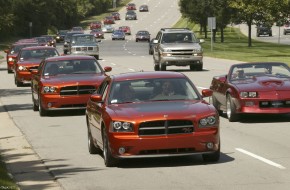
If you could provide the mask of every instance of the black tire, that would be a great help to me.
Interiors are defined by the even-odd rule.
[[[193,65],[190,65],[190,70],[193,71],[197,68]]]
[[[17,87],[19,87],[23,86],[23,83],[19,81],[15,78],[15,83]]]
[[[95,146],[93,140],[91,133],[88,127],[88,149],[90,154],[99,154],[101,152],[100,148]]]
[[[220,143],[219,146],[218,150],[213,153],[207,154],[203,154],[202,156],[204,161],[207,162],[215,162],[219,161],[220,157]]]
[[[161,64],[161,66],[160,70],[162,71],[166,71],[166,65],[165,64]]]
[[[137,38],[136,41],[137,42],[138,42]]]
[[[33,95],[32,95],[33,109],[33,111],[39,111],[39,109],[38,104],[37,106],[33,97]],[[32,92],[33,94],[33,91]]]
[[[112,156],[111,151],[109,147],[109,143],[108,138],[105,132],[103,130],[103,154],[104,162],[107,168],[108,167],[112,167],[117,165],[118,161],[117,159]]]
[[[230,122],[233,122],[238,121],[239,117],[239,116],[236,112],[236,107],[232,99],[231,95],[228,94],[226,98],[226,111],[227,117]]]
[[[13,73],[13,70],[9,69],[7,71],[8,74]]]
[[[154,64],[154,70],[156,71],[160,71],[160,69],[159,64]]]
[[[217,100],[215,96],[213,94],[212,99],[212,105],[215,107],[221,117],[223,115],[223,111],[220,110],[220,104]]]
[[[202,62],[196,66],[197,71],[202,71],[203,69],[203,63]]]
[[[64,50],[64,54],[68,54],[68,50]]]
[[[48,115],[48,111],[46,110],[42,107],[41,99],[39,96],[39,103],[38,108],[40,117],[41,116],[47,116]]]

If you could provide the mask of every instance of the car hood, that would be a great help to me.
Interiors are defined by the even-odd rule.
[[[188,49],[186,50],[191,49],[201,49],[201,45],[200,47],[199,43],[196,43],[191,42],[187,43],[165,43],[161,44],[161,48],[168,49],[181,50]]]
[[[21,61],[18,61],[17,64],[20,65],[35,65],[33,64],[38,65],[39,65],[42,60],[43,59],[38,59],[32,58],[34,59],[29,59]]]
[[[262,77],[254,77],[251,79],[242,80],[238,81],[234,81],[232,82],[236,87],[239,91],[271,91],[275,90],[282,91],[286,91],[284,90],[290,91],[290,79],[288,78],[281,78],[264,76]]]
[[[116,118],[111,119],[132,119],[133,118],[145,120],[161,120],[166,117],[167,119],[180,118],[178,119],[184,118],[191,119],[196,117],[200,118],[202,115],[206,115],[209,113],[215,113],[215,109],[210,105],[203,101],[154,101],[150,102],[119,104],[113,104],[108,106],[108,112],[111,112],[111,116]]]
[[[93,85],[101,83],[105,77],[103,74],[59,74],[61,75],[49,76],[43,76],[42,79],[43,84],[60,85],[68,85],[75,84],[77,83],[78,85],[87,84],[91,84]]]

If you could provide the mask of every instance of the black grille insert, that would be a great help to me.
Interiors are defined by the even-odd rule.
[[[93,86],[87,85],[83,86],[72,86],[62,87],[60,91],[60,95],[64,96],[75,95],[84,95],[91,94],[97,89]]]

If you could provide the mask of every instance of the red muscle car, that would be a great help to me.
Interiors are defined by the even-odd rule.
[[[191,81],[183,74],[175,72],[137,72],[135,73],[130,73],[108,76],[89,100],[87,105],[86,114],[88,137],[88,147],[91,154],[98,153],[102,151],[105,164],[108,167],[116,165],[119,159],[126,158],[137,158],[179,156],[201,154],[205,161],[218,161],[220,156],[220,145],[219,116],[215,108],[204,100],[203,97],[212,96],[212,91],[208,89],[204,89],[201,95]]]
[[[15,84],[17,87],[21,86],[25,83],[30,83],[31,79],[31,71],[37,69],[42,59],[49,57],[58,56],[59,56],[59,54],[55,47],[47,46],[31,46],[33,47],[28,47],[22,48],[18,55],[14,65],[14,76]]]
[[[290,67],[284,63],[274,62],[257,62],[255,63],[245,63],[232,65],[227,75],[217,76],[213,77],[210,88],[213,91],[212,102],[216,109],[220,111],[226,112],[227,117],[230,122],[237,121],[240,119],[241,114],[275,114],[290,113]]]
[[[106,16],[103,21],[104,26],[106,24],[115,24],[115,20],[113,16]]]
[[[112,67],[105,67],[104,70],[93,56],[77,56],[69,55],[67,56],[62,56],[47,58],[41,62],[38,70],[34,70],[31,83],[32,92],[33,108],[34,111],[39,111],[40,116],[48,115],[51,111],[58,110],[81,109],[85,109],[88,100],[91,94],[95,91],[106,76],[106,72],[111,71]]]

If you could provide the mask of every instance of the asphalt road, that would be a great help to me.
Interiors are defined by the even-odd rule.
[[[271,189],[288,190],[290,186],[290,147],[288,138],[290,134],[290,116],[258,115],[245,117],[241,122],[230,123],[226,118],[221,117],[221,160],[217,163],[205,164],[200,156],[168,158],[140,159],[123,160],[118,167],[106,168],[101,156],[89,154],[87,146],[87,135],[84,112],[78,111],[58,112],[48,117],[40,117],[38,113],[32,110],[32,105],[30,87],[15,87],[12,74],[7,74],[6,65],[1,63],[0,76],[1,100],[5,105],[12,119],[26,136],[33,148],[64,189],[68,190],[91,189],[103,190],[108,189],[156,189],[160,190],[177,189],[203,189],[207,190],[218,189],[224,190],[241,189],[269,190]],[[148,54],[148,42],[135,42],[134,35],[128,36],[126,41],[112,41],[108,33],[106,39],[101,42],[100,62],[102,66],[112,66],[113,70],[110,74],[139,71],[153,71],[153,61],[152,56]],[[140,29],[148,29],[153,37],[161,27],[171,27],[179,18],[178,0],[150,0],[140,0],[136,2],[137,6],[144,3],[149,5],[150,13],[138,13],[138,21],[124,21],[125,10],[121,11],[122,20],[117,22],[116,26],[127,25],[132,27],[132,35]],[[199,89],[209,88],[212,76],[225,74],[231,65],[238,61],[216,59],[204,57],[204,71],[190,71],[188,67],[170,67],[166,69],[184,73],[194,82]],[[62,45],[57,45],[61,52]]]

